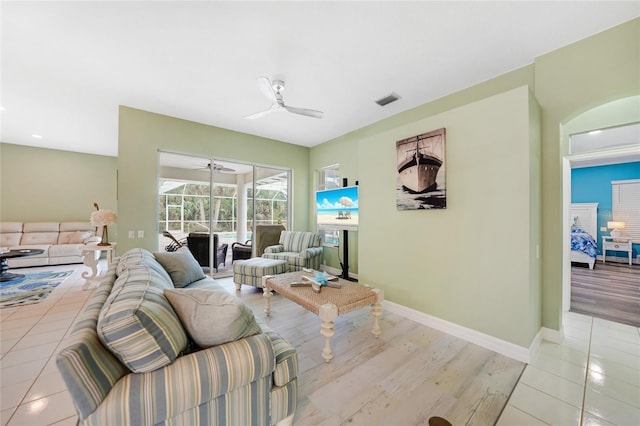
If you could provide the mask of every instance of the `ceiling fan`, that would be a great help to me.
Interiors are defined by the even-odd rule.
[[[272,112],[280,112],[284,111],[315,118],[323,118],[323,112],[315,110],[288,106],[284,104],[282,93],[285,87],[283,80],[274,80],[271,82],[267,77],[258,77],[258,86],[267,98],[272,101],[272,105],[270,109],[242,117],[246,119],[256,119],[264,116]]]
[[[199,165],[198,169],[209,169],[213,168],[214,173],[215,172],[235,172],[236,170],[217,163],[213,163],[213,167],[212,168],[212,163],[209,163],[205,165]]]

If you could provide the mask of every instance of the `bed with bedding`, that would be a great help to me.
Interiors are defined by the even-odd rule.
[[[575,203],[571,205],[571,217],[572,221],[571,234],[571,262],[583,263],[587,263],[590,269],[594,268],[597,255],[597,243],[594,237],[597,233],[597,203]]]
[[[587,232],[583,229],[578,227],[571,227],[571,261],[573,262],[588,263],[590,269],[594,269],[595,262],[597,255],[597,244],[594,238]]]

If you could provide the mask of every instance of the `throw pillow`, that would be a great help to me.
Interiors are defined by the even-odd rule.
[[[205,348],[214,346],[233,341],[259,333],[261,329],[257,323],[251,309],[236,297],[224,291],[220,291],[204,289],[165,289],[164,293],[180,319],[184,328],[191,337],[200,347]]]
[[[92,232],[90,231],[83,232],[81,231],[77,231],[70,236],[69,243],[72,244],[82,244],[86,238],[88,238],[92,236]]]
[[[183,247],[174,252],[161,252],[153,253],[156,259],[168,273],[173,281],[174,287],[179,288],[184,287],[198,280],[206,278],[201,267],[191,253],[188,248]]]

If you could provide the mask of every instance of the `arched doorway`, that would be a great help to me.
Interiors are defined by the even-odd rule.
[[[597,107],[587,110],[564,123],[561,127],[561,135],[563,214],[563,247],[562,312],[570,310],[571,292],[571,271],[570,240],[571,216],[570,212],[571,198],[571,169],[576,167],[604,165],[636,161],[640,161],[640,140],[630,144],[619,144],[615,146],[594,146],[582,152],[576,152],[571,146],[571,135],[575,135],[605,129],[614,128],[640,122],[640,96],[632,96],[603,104]]]

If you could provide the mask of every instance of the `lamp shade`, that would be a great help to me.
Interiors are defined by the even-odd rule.
[[[615,221],[608,221],[607,224],[607,228],[612,229],[624,229],[625,227],[625,222]]]
[[[90,220],[92,226],[103,226],[116,223],[117,221],[117,215],[113,211],[107,210],[96,210],[91,213]]]

